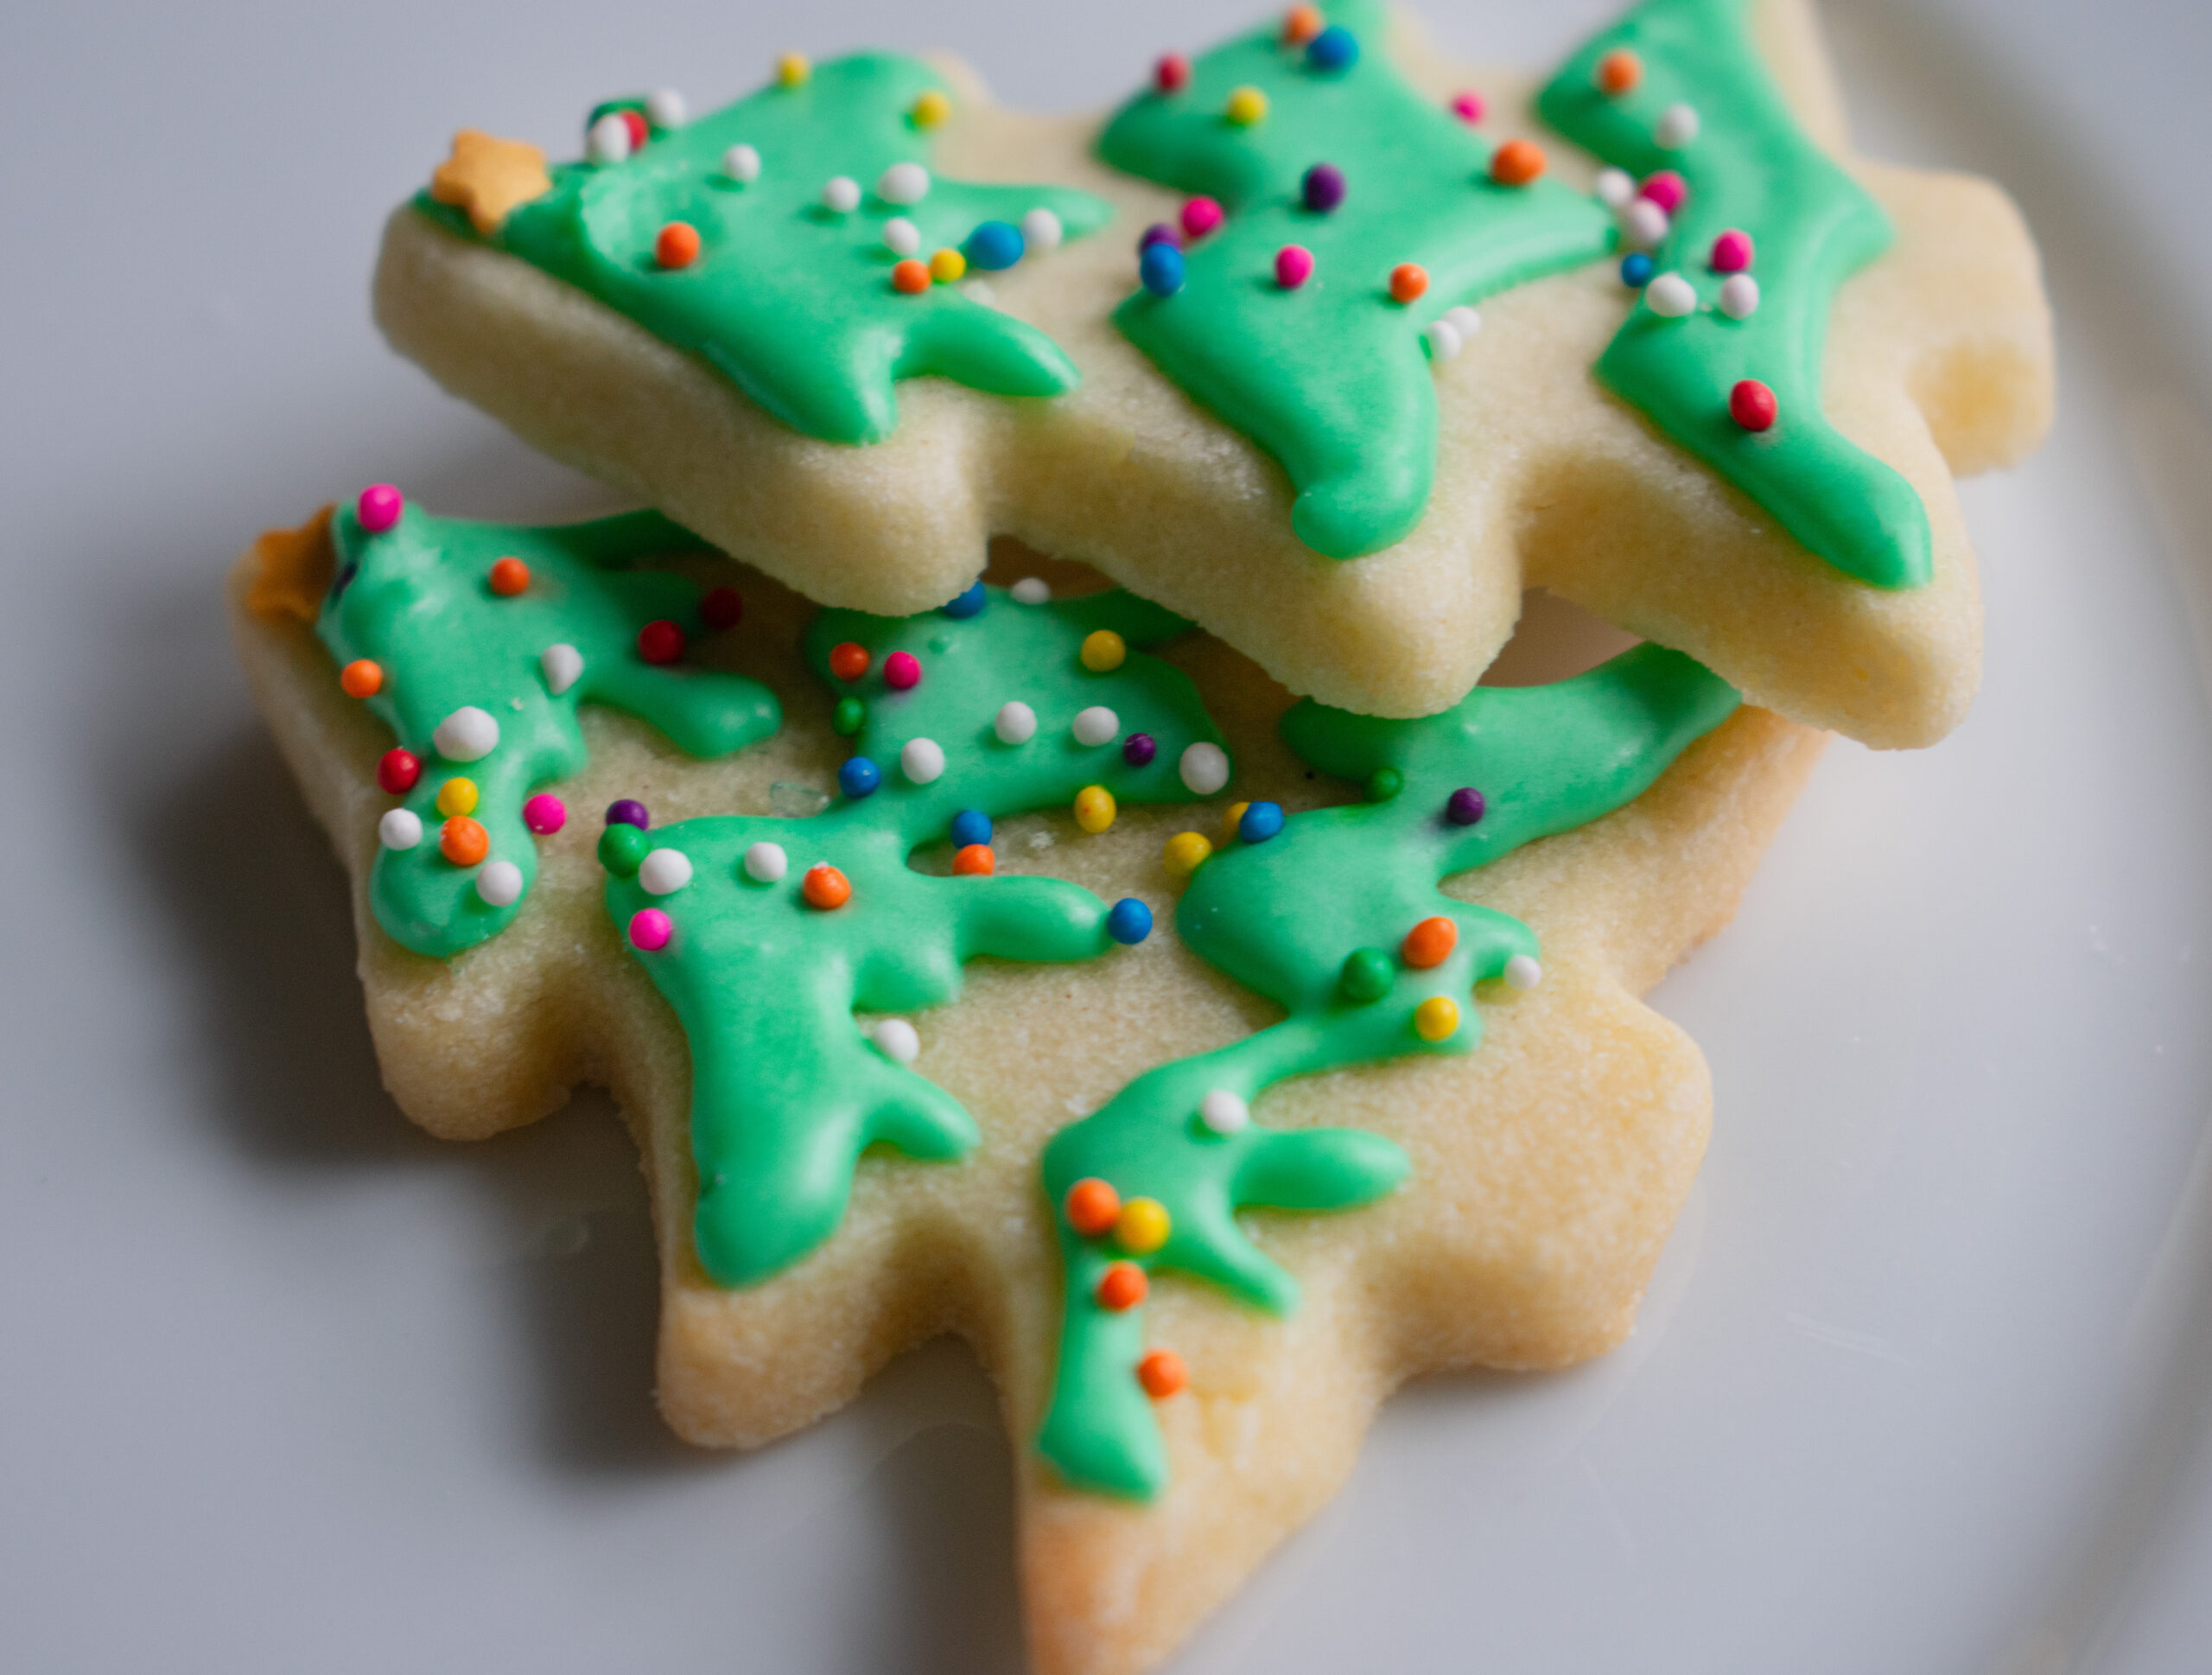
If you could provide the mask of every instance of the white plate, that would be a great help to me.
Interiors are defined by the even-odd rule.
[[[257,528],[382,474],[454,510],[550,517],[591,498],[384,355],[361,315],[376,221],[458,122],[557,136],[595,94],[691,66],[695,99],[747,80],[786,39],[770,7],[410,4],[196,22],[173,8],[9,21],[0,62],[10,130],[0,502],[11,610],[3,618],[7,1112],[0,1142],[0,1663],[39,1671],[1007,1672],[1019,1663],[1006,1457],[988,1392],[956,1349],[902,1362],[845,1415],[749,1460],[691,1455],[659,1429],[648,1394],[654,1281],[641,1184],[600,1103],[474,1150],[417,1137],[380,1095],[360,1016],[341,881],[245,704],[213,597],[221,564]],[[1271,1670],[2141,1672],[2204,1666],[2212,1496],[2201,1414],[2211,1373],[2212,744],[2205,690],[2212,460],[2176,237],[2134,221],[2145,154],[2069,125],[2083,85],[2179,101],[2204,66],[2200,24],[2049,6],[2016,34],[1981,0],[1988,35],[1948,34],[1902,10],[1850,10],[1838,33],[1873,149],[1991,169],[2024,189],[2067,319],[2061,432],[2031,468],[1967,491],[1989,595],[1989,678],[1973,719],[1939,751],[1900,758],[1835,748],[1728,933],[1659,992],[1715,1067],[1713,1150],[1631,1344],[1569,1377],[1433,1380],[1391,1405],[1346,1493],[1193,1643],[1180,1675]],[[1110,97],[1157,41],[1200,41],[1248,6],[895,9],[851,0],[807,23],[812,41],[965,40],[1008,92],[1071,105]],[[1607,8],[1578,0],[1571,18],[1446,19],[1452,41],[1548,52]],[[2198,223],[2185,152],[2151,158]]]

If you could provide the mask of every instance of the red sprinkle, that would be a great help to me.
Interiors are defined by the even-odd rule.
[[[1731,416],[1740,427],[1748,431],[1763,432],[1771,428],[1778,418],[1778,402],[1770,387],[1756,379],[1743,379],[1732,388],[1729,404]]]
[[[644,116],[637,111],[626,109],[619,112],[629,134],[631,150],[632,153],[641,150],[646,144],[650,137],[649,126]]]
[[[685,637],[682,629],[677,623],[664,619],[646,623],[639,631],[637,642],[639,653],[649,665],[664,666],[673,664],[680,659],[685,647]]]
[[[1155,86],[1160,92],[1172,93],[1181,91],[1189,83],[1191,65],[1184,54],[1172,53],[1164,55],[1156,62],[1154,72]]]
[[[724,630],[734,627],[742,620],[744,610],[742,596],[735,589],[723,586],[712,589],[705,595],[702,603],[702,616],[709,627],[716,630]]]
[[[389,794],[401,795],[413,789],[421,777],[422,763],[415,755],[403,748],[394,748],[384,754],[378,766],[377,777],[379,787]]]
[[[849,682],[860,679],[870,666],[871,658],[867,649],[854,641],[840,642],[830,650],[828,660],[831,673],[838,679]]]

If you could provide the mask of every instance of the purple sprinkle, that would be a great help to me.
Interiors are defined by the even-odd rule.
[[[1157,742],[1151,735],[1140,732],[1130,736],[1123,743],[1122,753],[1126,762],[1134,767],[1141,767],[1154,761],[1158,749]]]
[[[1184,247],[1184,239],[1179,229],[1166,223],[1156,223],[1148,226],[1140,239],[1138,248],[1140,253],[1156,244],[1166,244],[1179,250]]]
[[[1334,165],[1323,162],[1311,166],[1303,177],[1303,201],[1307,209],[1325,213],[1333,211],[1343,203],[1347,186],[1343,172]]]
[[[1447,799],[1445,811],[1447,820],[1456,825],[1471,825],[1481,820],[1485,811],[1485,799],[1480,792],[1471,787],[1461,787],[1452,792]]]
[[[606,824],[610,826],[618,824],[630,825],[642,831],[650,828],[649,812],[642,803],[633,799],[619,799],[609,806],[606,812]]]

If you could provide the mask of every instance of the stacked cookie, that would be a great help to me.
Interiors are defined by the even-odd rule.
[[[669,92],[592,110],[578,162],[472,131],[387,226],[376,308],[394,345],[531,440],[656,508],[565,528],[443,519],[387,484],[257,545],[233,577],[239,645],[265,713],[355,878],[364,986],[387,1086],[434,1133],[480,1137],[546,1114],[581,1080],[612,1087],[645,1156],[664,1271],[659,1400],[685,1438],[748,1447],[810,1422],[914,1342],[958,1332],[1000,1381],[1018,1455],[1032,1646],[1046,1671],[1144,1669],[1341,1482],[1375,1405],[1402,1380],[1434,1366],[1560,1367],[1619,1342],[1702,1156],[1712,1102],[1695,1045],[1635,998],[1723,923],[1831,728],[1883,747],[1934,744],[1961,718],[1978,679],[1980,608],[1950,474],[2018,457],[2049,419],[2050,334],[2031,245],[1996,189],[1848,159],[1808,16],[1793,0],[1647,0],[1537,88],[1444,64],[1368,0],[1293,10],[1199,56],[1173,55],[1103,125],[995,110],[957,68],[884,54],[780,62],[768,86],[696,118]],[[1544,682],[1483,685],[1536,587],[1643,640],[1593,667],[1536,627],[1514,643]]]

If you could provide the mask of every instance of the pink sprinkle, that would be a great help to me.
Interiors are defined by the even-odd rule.
[[[648,908],[635,914],[629,921],[628,934],[633,946],[644,952],[657,952],[664,947],[671,939],[673,927],[669,916],[662,910]]]
[[[1218,226],[1224,219],[1224,210],[1217,201],[1208,196],[1198,196],[1186,201],[1180,211],[1179,220],[1184,233],[1193,239],[1203,237]]]
[[[1313,270],[1314,259],[1311,252],[1301,245],[1287,245],[1280,249],[1275,258],[1275,275],[1278,284],[1285,290],[1297,289],[1307,281]]]
[[[1662,169],[1647,177],[1641,185],[1639,195],[1656,203],[1670,216],[1675,213],[1687,196],[1687,182],[1677,171]]]
[[[893,691],[906,691],[916,686],[922,678],[921,665],[911,653],[893,652],[886,658],[883,667],[884,677],[887,685]]]
[[[1734,273],[1748,270],[1752,264],[1754,255],[1753,241],[1749,234],[1738,229],[1728,229],[1718,235],[1713,246],[1710,264],[1714,272]]]
[[[364,531],[370,533],[379,533],[390,529],[398,521],[404,503],[400,492],[391,484],[374,484],[361,491],[357,502],[357,519]]]
[[[563,828],[568,817],[565,806],[561,799],[550,793],[539,793],[530,798],[524,806],[522,812],[525,825],[534,833],[543,836],[556,833]]]
[[[1483,120],[1486,109],[1484,100],[1478,93],[1471,90],[1459,92],[1452,99],[1450,107],[1455,116],[1470,125],[1478,124]]]

